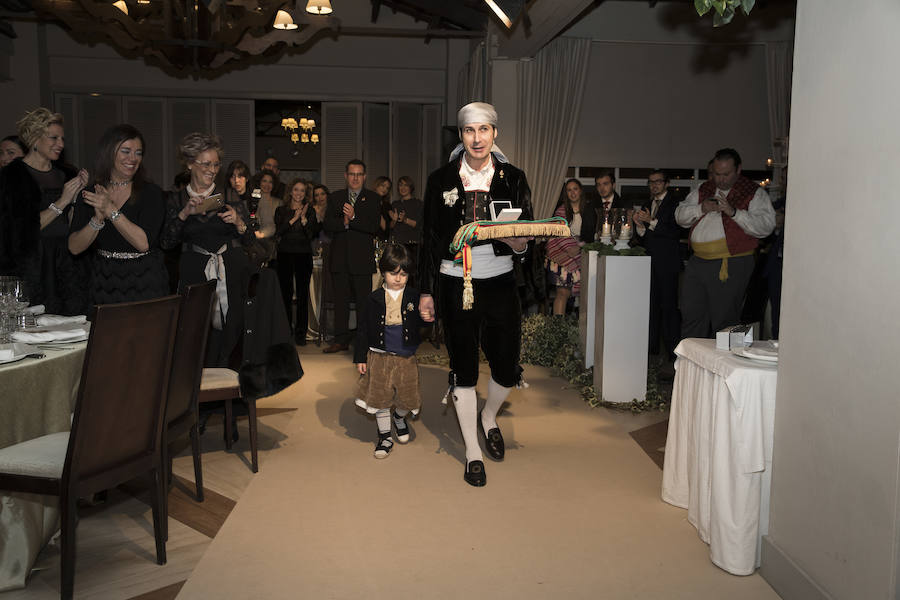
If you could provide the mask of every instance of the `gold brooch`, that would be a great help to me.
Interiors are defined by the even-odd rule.
[[[504,173],[502,169],[499,172],[499,177],[501,180],[504,176]]]

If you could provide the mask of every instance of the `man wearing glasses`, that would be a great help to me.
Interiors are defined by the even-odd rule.
[[[374,237],[380,226],[379,197],[375,192],[365,189],[366,169],[364,162],[356,158],[347,163],[345,173],[347,188],[333,192],[328,199],[323,227],[332,237],[329,260],[334,292],[334,316],[335,334],[334,343],[324,349],[325,354],[348,350],[350,338],[349,325],[349,305],[352,298],[357,308],[357,323],[362,322],[361,310],[365,305],[365,300],[372,288],[372,275],[375,271]]]
[[[668,189],[669,177],[661,170],[653,170],[647,180],[650,193],[649,202],[633,213],[633,219],[638,239],[651,257],[651,273],[649,335],[649,347],[651,354],[657,354],[661,335],[666,362],[660,372],[662,376],[675,375],[670,363],[674,360],[674,350],[680,338],[681,318],[678,306],[678,279],[682,264],[680,240],[685,231],[675,220],[675,212],[679,199]]]

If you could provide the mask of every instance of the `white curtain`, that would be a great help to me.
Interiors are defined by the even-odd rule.
[[[465,66],[461,68],[458,74],[457,97],[457,108],[474,101],[484,101],[484,44],[480,43],[475,47],[470,56],[470,60]]]
[[[520,63],[518,80],[519,116],[517,141],[515,151],[516,163],[526,174],[531,187],[534,216],[537,219],[551,217],[567,169],[579,119],[591,52],[591,41],[587,39],[560,37],[539,51],[533,61]]]
[[[785,42],[771,42],[766,44],[767,66],[767,81],[770,133],[773,144],[773,158],[776,163],[786,163],[788,159],[786,141],[789,132],[792,76],[793,54],[793,44],[790,40]],[[776,187],[781,185],[782,167],[776,166],[773,170],[773,182]]]

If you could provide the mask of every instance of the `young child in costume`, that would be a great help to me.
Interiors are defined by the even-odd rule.
[[[420,398],[418,370],[415,353],[420,343],[419,329],[424,322],[419,312],[419,291],[406,286],[413,261],[407,248],[398,244],[390,244],[385,249],[378,265],[384,279],[384,286],[372,292],[366,300],[363,322],[359,323],[354,355],[354,360],[361,376],[358,384],[356,404],[375,417],[378,429],[378,439],[374,453],[376,459],[386,458],[392,449],[391,424],[393,420],[398,443],[409,442],[408,414],[417,415],[421,404]]]

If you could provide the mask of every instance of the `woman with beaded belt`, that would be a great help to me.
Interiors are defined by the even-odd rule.
[[[170,194],[167,204],[165,221],[161,237],[162,248],[169,248],[183,244],[179,266],[179,292],[189,285],[217,279],[216,302],[206,355],[206,366],[228,366],[230,354],[241,337],[243,301],[246,295],[250,271],[249,259],[242,246],[242,238],[247,231],[249,216],[246,203],[236,195],[224,193],[224,189],[217,186],[216,177],[221,167],[223,149],[217,136],[197,132],[186,135],[177,148],[179,159],[189,171],[191,180],[184,190]],[[210,201],[217,197],[222,202],[213,208]]]
[[[63,163],[61,156],[65,145],[62,115],[42,107],[25,114],[17,124],[19,136],[30,150],[24,158],[14,160],[0,171],[0,274],[16,275],[25,281],[31,304],[45,304],[47,312],[67,315],[86,314],[88,308],[86,279],[88,275],[87,262],[70,255],[67,245],[72,204],[88,181],[88,173],[83,169],[77,172]]]
[[[92,267],[91,304],[102,304],[145,300],[167,295],[169,291],[168,276],[158,241],[165,214],[165,206],[160,188],[146,180],[142,161],[145,148],[142,134],[131,125],[121,124],[108,129],[101,138],[95,168],[93,191],[82,191],[83,201],[76,204],[68,242],[69,250],[75,255],[93,248]]]

